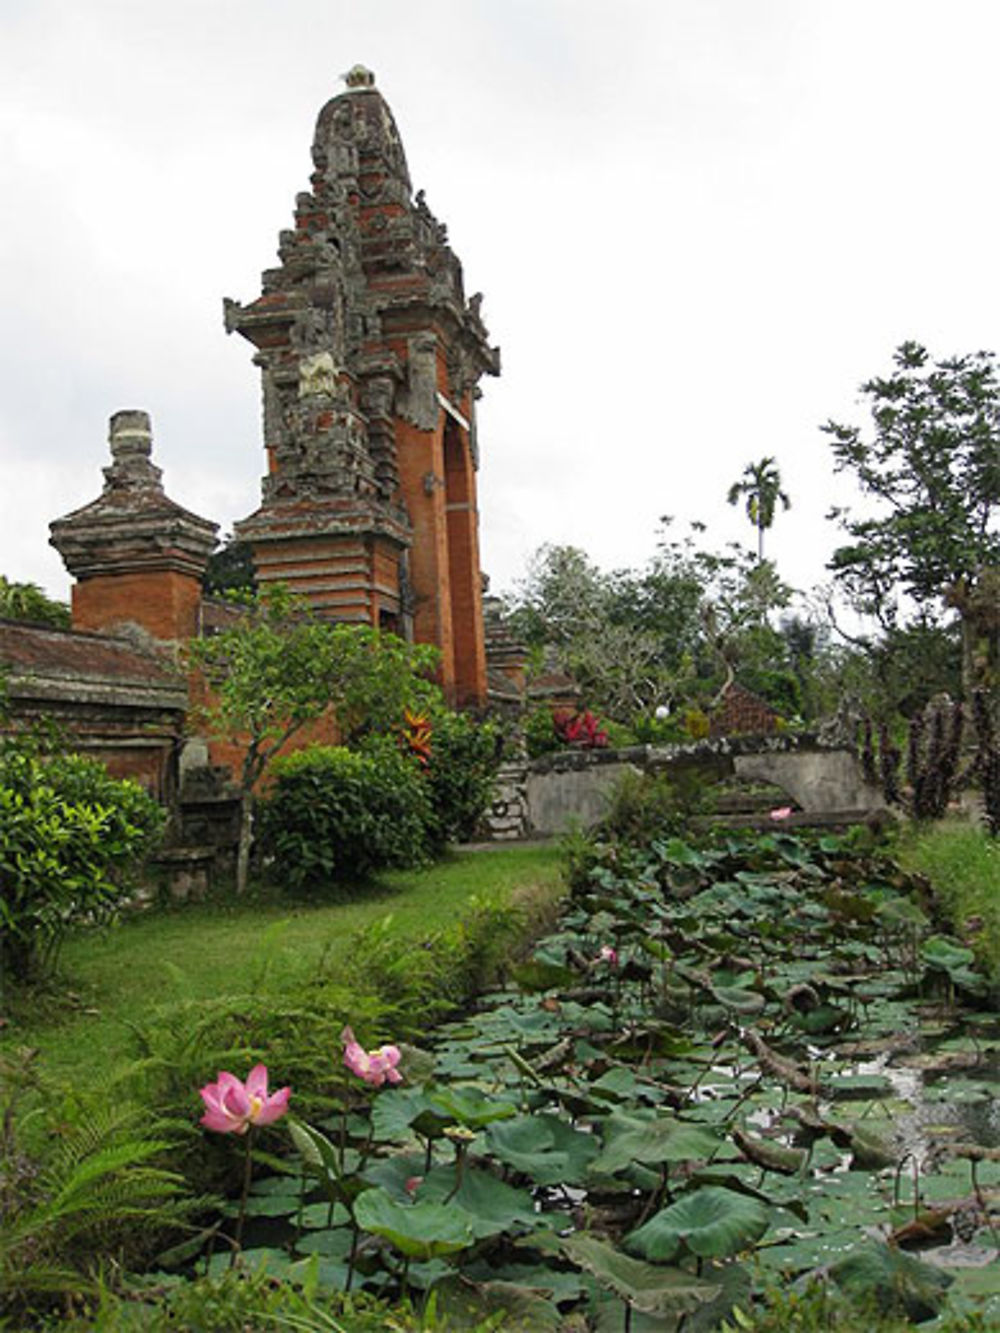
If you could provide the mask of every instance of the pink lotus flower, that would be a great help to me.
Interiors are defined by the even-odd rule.
[[[400,1059],[399,1049],[394,1045],[386,1045],[367,1053],[355,1039],[352,1029],[348,1026],[343,1029],[341,1036],[345,1043],[344,1063],[347,1068],[371,1086],[380,1087],[386,1082],[397,1084],[402,1081],[402,1075],[396,1067]]]
[[[788,806],[772,809],[769,813],[769,818],[774,821],[782,821],[788,819],[793,813],[792,807]]]
[[[221,1133],[245,1134],[250,1126],[273,1123],[287,1112],[291,1089],[287,1086],[268,1096],[268,1072],[266,1066],[258,1064],[250,1071],[245,1084],[228,1071],[220,1071],[217,1082],[208,1084],[199,1091],[207,1110],[200,1122],[205,1127]]]
[[[605,945],[600,948],[596,961],[608,964],[613,967],[617,966],[619,960],[617,951],[611,945]]]

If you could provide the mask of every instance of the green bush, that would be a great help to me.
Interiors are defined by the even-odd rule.
[[[313,745],[273,763],[274,784],[262,805],[259,829],[260,849],[271,870],[294,890],[314,889],[328,882],[369,877],[383,868],[416,866],[427,861],[427,831],[431,818],[429,788],[416,765],[400,753],[391,740],[372,742],[366,753],[352,752],[343,747]]]
[[[623,774],[611,792],[606,812],[597,830],[600,835],[616,842],[642,846],[656,839],[683,833],[690,815],[704,808],[705,795],[703,785],[695,774],[682,772],[669,778],[663,773],[652,774],[630,771]]]
[[[801,683],[793,672],[776,668],[748,667],[741,669],[740,680],[749,689],[756,693],[781,715],[791,717],[801,713],[803,704]]]
[[[446,710],[433,713],[429,762],[425,772],[430,786],[431,812],[429,834],[433,845],[441,846],[450,841],[465,841],[473,837],[493,796],[501,735],[498,727],[491,723],[478,723],[465,715]]]
[[[308,1270],[294,1284],[266,1268],[235,1267],[211,1276],[200,1276],[189,1280],[147,1281],[144,1286],[134,1285],[120,1294],[107,1287],[80,1319],[60,1315],[42,1327],[55,1333],[232,1333],[263,1330],[297,1329],[320,1333],[422,1333],[435,1328],[441,1333],[458,1328],[431,1315],[431,1323],[408,1301],[393,1305],[368,1292],[344,1293],[318,1281],[318,1264],[311,1276]],[[495,1315],[474,1323],[462,1323],[465,1333],[492,1333],[500,1328]]]
[[[528,757],[533,758],[563,748],[563,744],[556,732],[552,710],[546,707],[542,707],[528,714],[523,723],[523,730]]]
[[[163,811],[135,782],[112,779],[100,762],[73,754],[42,755],[29,741],[7,740],[0,751],[0,973],[23,981],[54,967],[65,931],[78,924],[98,924],[110,918],[131,886],[134,872],[163,829]]]
[[[684,727],[681,715],[677,712],[661,718],[652,713],[642,713],[634,715],[631,721],[631,728],[638,742],[646,744],[659,745],[681,743],[687,743],[692,739]]]
[[[391,930],[391,916],[373,924],[356,935],[351,956],[355,959],[350,975],[359,992],[371,987],[385,1005],[393,1009],[394,1036],[417,1040],[429,1024],[468,1003],[497,979],[526,930],[527,906],[495,900],[474,900],[465,914],[453,925],[421,940],[417,947]]]

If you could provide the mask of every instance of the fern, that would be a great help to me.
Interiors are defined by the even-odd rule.
[[[186,1226],[191,1215],[209,1201],[188,1196],[182,1176],[155,1163],[177,1142],[163,1122],[152,1121],[147,1112],[131,1104],[79,1105],[77,1123],[59,1124],[60,1142],[16,1196],[6,1198],[6,1220],[0,1237],[0,1307],[20,1311],[39,1295],[96,1291],[96,1280],[91,1261],[98,1248],[127,1257],[141,1235],[144,1242],[158,1233]],[[13,1143],[12,1121],[7,1120],[9,1135],[4,1147],[9,1156]]]

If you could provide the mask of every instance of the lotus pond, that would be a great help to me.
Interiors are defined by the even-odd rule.
[[[669,838],[642,849],[592,843],[556,931],[469,1015],[436,1030],[431,1050],[402,1047],[402,1085],[371,1090],[358,1080],[328,1116],[286,1120],[296,1153],[261,1155],[271,1169],[251,1187],[242,1263],[323,1286],[429,1301],[458,1328],[644,1330],[739,1328],[761,1292],[819,1278],[863,1307],[933,1327],[968,1316],[970,1327],[1000,1327],[1000,1024],[966,944],[936,931],[926,885],[847,839],[776,834],[722,835],[706,846]],[[234,1262],[224,1218],[206,1264],[211,1272]]]

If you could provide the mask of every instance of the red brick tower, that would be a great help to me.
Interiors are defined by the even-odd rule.
[[[107,630],[123,623],[136,623],[158,640],[183,640],[198,633],[200,622],[201,582],[210,553],[216,545],[217,526],[181,507],[164,495],[160,469],[151,463],[152,437],[150,419],[145,411],[120,411],[111,416],[109,439],[113,463],[104,469],[104,491],[97,500],[51,523],[50,540],[76,581],[72,589],[72,627],[82,630]]]
[[[499,352],[490,346],[479,312],[480,296],[465,299],[461,266],[419,192],[413,199],[405,157],[391,112],[367,71],[357,67],[347,76],[348,90],[321,109],[314,139],[311,191],[297,196],[294,230],[280,233],[279,267],[263,273],[261,297],[248,306],[226,301],[226,326],[252,341],[263,378],[263,421],[268,463],[260,509],[236,526],[237,535],[251,544],[260,583],[282,581],[331,619],[372,623],[441,648],[441,681],[452,700],[466,705],[486,702],[486,673],[479,559],[474,402],[482,374],[499,374]]]

